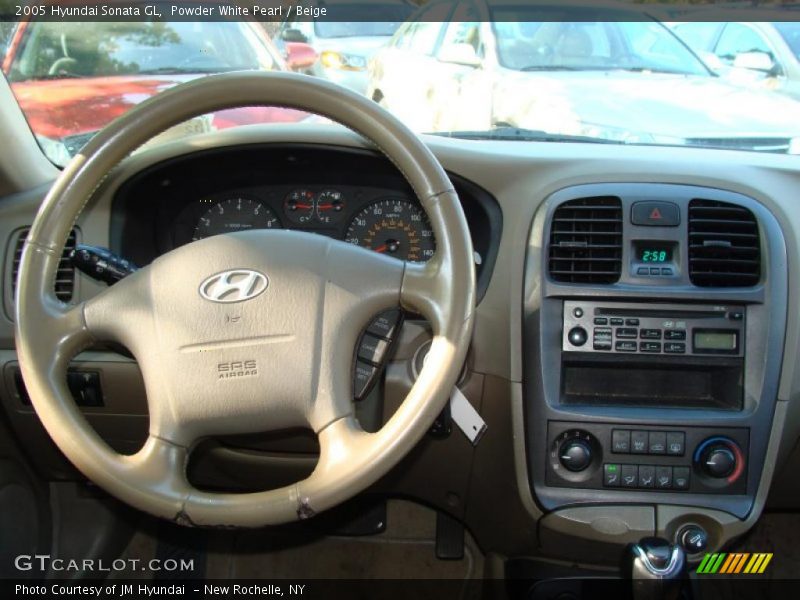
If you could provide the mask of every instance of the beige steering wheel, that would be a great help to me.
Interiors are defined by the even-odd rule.
[[[19,273],[16,318],[17,349],[23,376],[37,414],[60,450],[93,482],[138,509],[187,525],[261,526],[310,517],[355,495],[380,478],[418,442],[446,403],[464,361],[472,329],[475,281],[471,240],[462,208],[447,176],[427,147],[405,126],[373,102],[336,85],[317,79],[286,73],[231,73],[207,77],[172,89],[146,101],[98,133],[63,171],[44,201],[26,241]],[[172,251],[88,301],[68,307],[55,298],[52,285],[68,233],[99,183],[128,154],[160,132],[191,117],[223,109],[254,105],[277,105],[320,114],[346,125],[374,143],[405,176],[429,216],[437,241],[436,255],[424,265],[400,261],[320,235],[278,230],[251,231],[215,236]],[[209,493],[190,486],[184,470],[193,444],[207,436],[270,431],[294,427],[312,427],[320,441],[318,466],[307,479],[279,489],[253,493]],[[398,304],[421,313],[431,324],[435,337],[424,368],[401,406],[378,433],[363,432],[354,416],[352,384],[353,353],[360,333],[375,314]],[[130,350],[138,362],[145,382],[150,418],[149,438],[138,454],[117,454],[91,428],[70,396],[65,375],[70,359],[95,341],[118,341]],[[251,278],[244,302],[213,302],[208,291],[214,275],[245,269]],[[248,365],[239,378],[219,378],[219,370],[234,362]],[[234,324],[226,316],[234,313],[240,317]]]

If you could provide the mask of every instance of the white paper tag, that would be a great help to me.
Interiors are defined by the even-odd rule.
[[[465,396],[458,387],[454,387],[450,399],[450,405],[451,419],[462,431],[473,445],[476,446],[487,429],[487,425]]]

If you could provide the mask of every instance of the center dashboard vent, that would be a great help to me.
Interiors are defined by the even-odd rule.
[[[618,197],[605,196],[578,199],[565,202],[554,211],[551,224],[549,247],[549,275],[555,281],[574,283],[594,283],[609,284],[617,282],[620,278],[622,263],[622,203]]]
[[[69,257],[71,253],[75,248],[77,243],[77,232],[73,229],[69,235],[58,268],[55,283],[55,296],[63,302],[70,302],[73,297],[75,282],[75,270]],[[10,283],[13,296],[15,298],[17,281],[24,243],[30,230],[26,228],[18,232],[14,247],[11,272],[12,279]]]
[[[744,207],[730,203],[701,199],[693,199],[689,205],[688,231],[689,235],[689,250],[688,255],[690,280],[694,285],[704,287],[748,287],[758,283],[761,271],[760,239],[758,225],[755,217],[751,211]]]

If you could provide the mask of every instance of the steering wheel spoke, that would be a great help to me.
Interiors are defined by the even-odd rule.
[[[118,475],[113,483],[114,487],[125,486],[127,503],[149,511],[148,504],[153,500],[149,490],[158,490],[161,514],[168,515],[174,520],[187,524],[184,511],[185,503],[192,489],[186,478],[186,465],[189,453],[187,448],[151,434],[141,449],[136,454],[128,456],[117,456],[113,459],[119,464]]]
[[[144,353],[141,347],[143,341],[152,339],[154,335],[154,321],[150,299],[149,278],[150,268],[146,267],[121,280],[94,297],[84,302],[81,306],[85,323],[88,330],[96,341],[111,341],[120,343],[130,350],[138,359]]]

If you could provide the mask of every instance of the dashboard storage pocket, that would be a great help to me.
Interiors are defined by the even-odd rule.
[[[695,357],[691,364],[666,362],[663,356],[659,361],[642,359],[617,361],[569,359],[562,364],[562,378],[561,403],[610,406],[673,407],[740,411],[743,407],[743,363],[742,359],[698,361]]]

